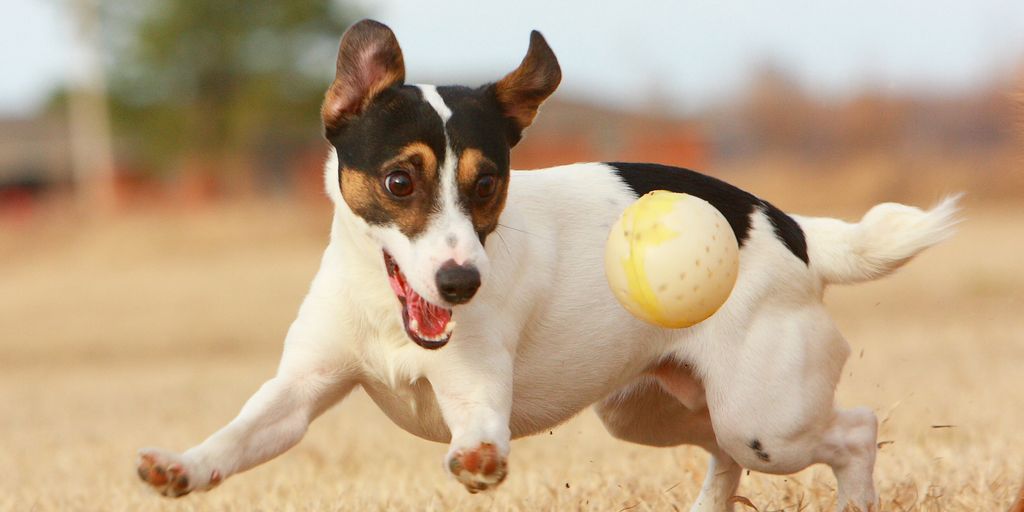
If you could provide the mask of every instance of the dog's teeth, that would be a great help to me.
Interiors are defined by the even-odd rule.
[[[409,323],[410,330],[417,332],[419,327],[418,322],[416,319],[411,319]]]
[[[443,335],[446,336],[450,335],[456,327],[456,323],[453,321],[449,321],[445,327]]]
[[[444,340],[448,338],[450,334],[446,332],[440,334],[435,336],[419,335],[423,340],[432,342],[436,342]]]

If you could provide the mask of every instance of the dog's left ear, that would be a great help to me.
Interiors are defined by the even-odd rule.
[[[327,91],[321,111],[323,123],[328,136],[344,127],[346,123],[361,114],[379,93],[392,86],[403,84],[405,77],[404,59],[396,37],[389,27],[373,20],[365,19],[349,27],[340,41],[335,80]]]
[[[523,132],[533,121],[541,104],[555,91],[561,80],[561,70],[555,55],[539,31],[533,30],[531,35],[529,48],[519,67],[491,86],[498,103],[511,124],[509,131],[509,142],[513,146],[520,141]]]

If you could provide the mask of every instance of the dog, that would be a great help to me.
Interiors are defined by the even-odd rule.
[[[359,386],[398,425],[421,438],[450,444],[443,467],[471,493],[495,488],[506,477],[510,440],[548,430],[592,405],[613,437],[652,446],[699,445],[711,454],[710,466],[693,511],[729,510],[743,468],[773,474],[793,473],[818,462],[832,466],[838,481],[839,507],[872,510],[879,505],[872,479],[878,422],[870,409],[836,409],[833,394],[850,349],[821,303],[826,285],[866,281],[883,277],[950,235],[957,220],[957,198],[948,198],[929,211],[898,204],[877,204],[858,223],[785,214],[769,203],[717,179],[688,170],[651,164],[584,163],[531,171],[509,171],[509,154],[562,78],[558,61],[542,35],[534,30],[522,64],[499,81],[477,88],[405,84],[403,53],[390,28],[365,19],[349,28],[341,39],[335,80],[327,90],[321,113],[326,137],[332,147],[325,169],[326,190],[335,207],[330,239],[319,270],[287,336],[278,372],[251,397],[233,421],[183,454],[153,448],[139,451],[138,476],[159,493],[173,497],[211,489],[229,477],[272,459],[300,441],[310,422]],[[610,227],[627,206],[651,189],[687,193],[708,201],[724,215],[741,246],[738,278],[729,300],[708,320],[686,329],[660,329],[632,317],[615,300],[604,277],[603,254]]]

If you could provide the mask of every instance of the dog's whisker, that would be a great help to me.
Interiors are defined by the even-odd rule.
[[[516,228],[503,224],[498,223],[498,227],[502,227],[528,235],[532,236],[536,236],[532,233],[518,228]]]
[[[497,234],[497,235],[502,242],[506,249],[507,254],[511,256],[511,251],[509,246],[504,238],[499,231],[495,230],[495,234]]]

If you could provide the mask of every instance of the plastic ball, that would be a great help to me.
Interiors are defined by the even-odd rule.
[[[605,259],[606,276],[612,292],[625,309],[640,319],[662,327],[679,328],[692,326],[710,317],[726,302],[736,282],[739,266],[739,248],[734,234],[726,218],[709,203],[692,195],[660,191],[653,191],[643,196],[625,210],[612,229],[606,246]]]

